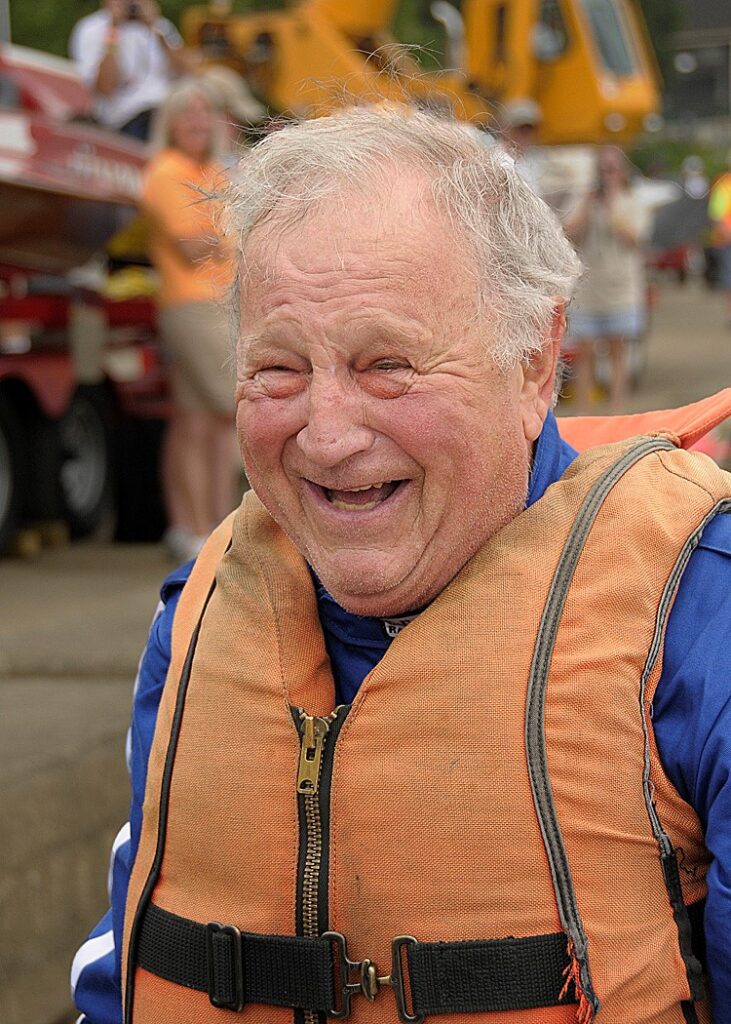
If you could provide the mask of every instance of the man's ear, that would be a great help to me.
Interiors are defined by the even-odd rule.
[[[560,350],[565,327],[565,305],[560,300],[555,306],[549,329],[540,350],[534,353],[521,365],[522,381],[520,396],[521,415],[524,435],[528,443],[534,442],[540,434],[547,415],[553,404],[554,399],[555,381]]]

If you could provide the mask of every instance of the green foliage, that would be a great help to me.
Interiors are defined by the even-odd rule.
[[[672,54],[669,49],[670,38],[672,34],[682,29],[685,18],[685,3],[681,0],[638,0],[639,6],[647,26],[648,34],[653,44],[663,78],[667,82],[674,73],[672,62]]]
[[[75,21],[94,10],[98,6],[94,0],[78,0],[73,4],[56,0],[35,0],[31,4],[25,0],[10,0],[10,13],[12,40],[18,44],[66,56],[68,37]]]
[[[97,9],[101,4],[96,0],[43,0],[10,0],[10,14],[13,41],[18,44],[44,50],[61,55],[67,55],[68,38],[75,23],[82,17]],[[158,0],[163,15],[179,26],[181,12],[191,5],[191,0]],[[233,7],[235,11],[280,7],[283,3],[256,3],[252,0],[234,0]]]
[[[393,33],[400,41],[414,46],[418,49],[413,55],[426,71],[441,66],[445,48],[444,32],[442,26],[435,22],[428,13],[429,5],[428,0],[404,0],[399,4],[393,27]]]
[[[69,35],[76,21],[98,8],[99,0],[31,0],[10,0],[10,8],[13,42],[66,56]],[[403,0],[398,9],[394,29],[397,38],[421,48],[420,62],[427,68],[438,65],[443,51],[443,31],[428,15],[428,2],[424,0]],[[162,13],[178,26],[184,9],[191,5],[191,0],[159,0]],[[270,0],[264,4],[259,0],[234,0],[233,9],[240,12],[278,8],[284,5],[283,0]]]
[[[683,160],[690,155],[699,156],[704,162],[707,174],[711,179],[725,170],[725,159],[726,147],[719,145],[715,146],[692,141],[681,141],[659,138],[655,136],[648,136],[639,140],[629,154],[631,161],[644,173],[654,174],[661,172],[662,176],[679,177]]]

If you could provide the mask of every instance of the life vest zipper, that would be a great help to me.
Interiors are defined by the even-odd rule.
[[[335,748],[337,737],[350,709],[350,705],[340,705],[327,716],[309,716],[304,709],[292,709],[301,740],[296,786],[300,819],[300,842],[297,891],[297,934],[307,937],[316,937],[328,930],[328,899],[330,791]],[[321,1016],[315,1011],[304,1010],[300,1019],[306,1024],[317,1024]]]

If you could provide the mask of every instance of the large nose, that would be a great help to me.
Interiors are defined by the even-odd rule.
[[[368,450],[373,445],[374,433],[365,423],[363,398],[352,381],[340,378],[334,373],[327,371],[314,371],[309,384],[307,424],[297,434],[297,444],[310,462],[325,468],[334,466],[357,454]]]

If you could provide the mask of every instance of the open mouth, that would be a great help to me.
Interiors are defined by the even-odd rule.
[[[362,487],[347,489],[330,489],[322,487],[318,488],[332,506],[343,511],[371,511],[389,499],[399,487],[406,483],[402,479],[383,482],[376,482]]]

